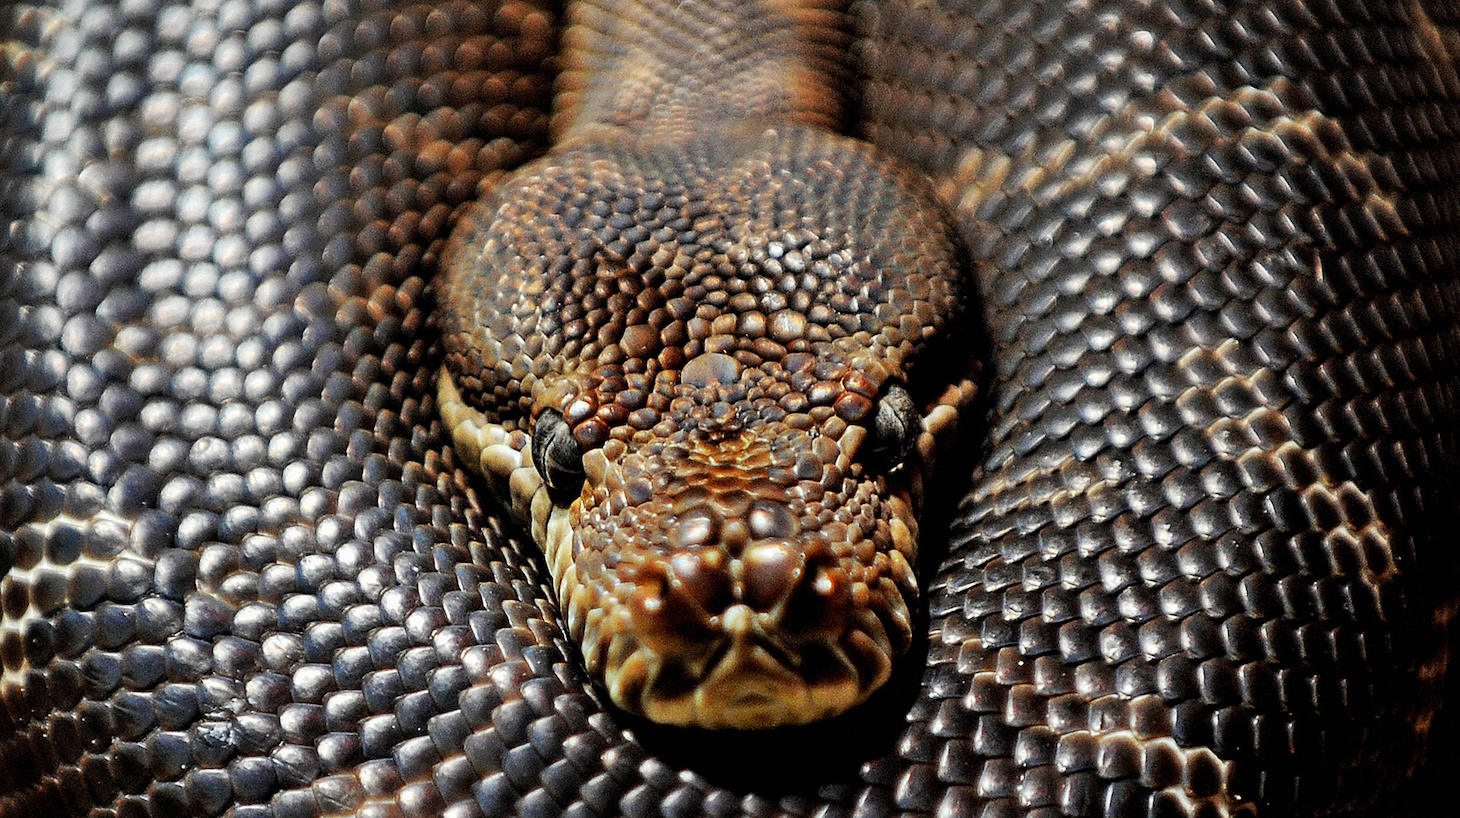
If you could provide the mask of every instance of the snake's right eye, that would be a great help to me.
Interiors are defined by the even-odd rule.
[[[869,430],[871,434],[867,454],[867,462],[877,468],[888,470],[895,469],[906,460],[918,435],[922,430],[922,420],[915,402],[906,389],[898,385],[891,385],[879,402]]]
[[[532,436],[531,453],[534,465],[551,493],[559,497],[576,495],[584,481],[583,450],[563,416],[555,410],[544,410],[537,419]]]

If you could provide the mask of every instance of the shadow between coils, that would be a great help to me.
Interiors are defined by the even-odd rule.
[[[859,782],[862,764],[889,754],[894,748],[921,688],[920,682],[927,655],[927,612],[921,605],[915,617],[915,639],[887,682],[864,703],[834,718],[808,725],[760,730],[713,730],[664,726],[610,707],[615,719],[642,748],[673,767],[690,770],[715,785],[740,794],[754,793],[763,796],[805,795],[826,787],[838,787]]]

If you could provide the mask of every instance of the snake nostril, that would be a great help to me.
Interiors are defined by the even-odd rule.
[[[789,593],[789,598],[781,616],[780,626],[786,633],[801,637],[814,637],[820,635],[837,635],[844,631],[850,596],[850,577],[832,561],[812,558],[794,590]]]
[[[802,574],[802,556],[789,545],[784,543],[763,543],[749,547],[743,557],[744,600],[755,610],[768,610],[787,596]]]
[[[660,653],[684,653],[706,643],[709,638],[708,617],[681,584],[672,581],[669,574],[662,565],[654,565],[652,570],[635,580],[636,587],[630,599],[629,609],[634,621],[634,631],[645,644]]]
[[[707,613],[714,614],[721,611],[733,601],[732,584],[723,553],[716,551],[709,551],[702,553],[680,552],[669,559],[669,567],[676,582],[672,584],[670,592],[684,595],[694,604]]]

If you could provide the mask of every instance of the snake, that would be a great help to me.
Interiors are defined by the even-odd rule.
[[[696,8],[576,4],[567,23],[552,153],[515,173],[468,215],[442,255],[440,293],[444,356],[439,405],[459,451],[498,487],[543,547],[572,639],[616,706],[660,723],[708,728],[762,729],[825,719],[864,700],[887,679],[910,640],[921,495],[940,444],[978,392],[967,371],[977,359],[952,330],[964,312],[956,233],[922,178],[825,127],[836,105],[836,54],[818,55],[816,43],[836,41],[824,8],[777,9],[732,3]],[[669,32],[697,13],[695,50],[678,51]]]
[[[884,816],[1432,815],[1455,751],[1456,486],[1460,448],[1460,8],[1438,0],[949,0],[705,2],[301,0],[5,0],[0,21],[0,816]]]

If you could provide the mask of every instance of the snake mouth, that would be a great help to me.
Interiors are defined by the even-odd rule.
[[[723,614],[720,633],[709,642],[662,652],[627,634],[618,634],[619,650],[608,651],[623,658],[605,667],[604,678],[610,697],[618,706],[662,724],[715,729],[751,729],[810,723],[841,713],[863,700],[881,681],[876,672],[870,680],[834,641],[822,640],[792,648],[782,644],[777,634],[762,627],[756,614],[744,605],[735,605]],[[632,640],[634,646],[625,652],[622,640]]]
[[[769,724],[783,724],[798,721],[797,714],[805,712],[812,703],[811,689],[783,658],[777,656],[763,643],[742,643],[730,646],[697,691],[696,698],[713,708],[701,707],[702,711],[711,709],[725,726],[738,728]],[[703,711],[697,722],[704,723]]]
[[[708,674],[685,690],[685,668],[677,657],[658,657],[646,677],[636,681],[625,679],[625,673],[606,673],[612,697],[621,706],[641,712],[650,719],[661,724],[718,729],[750,729],[809,723],[840,713],[864,698],[855,673],[848,665],[843,673],[813,681],[775,655],[762,644],[743,642],[726,646],[719,661],[711,667]],[[617,694],[627,694],[638,701],[625,701]],[[636,696],[630,692],[640,686]]]

